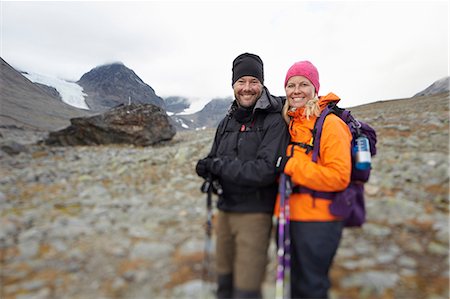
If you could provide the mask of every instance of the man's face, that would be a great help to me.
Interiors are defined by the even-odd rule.
[[[237,98],[238,104],[242,107],[252,107],[256,102],[262,94],[263,86],[260,81],[256,78],[252,76],[243,76],[236,81],[233,86],[234,93],[236,100]]]

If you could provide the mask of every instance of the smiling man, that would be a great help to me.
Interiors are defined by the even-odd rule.
[[[275,166],[277,155],[285,152],[289,139],[287,127],[281,115],[283,98],[272,96],[264,85],[263,63],[258,55],[247,53],[239,55],[233,62],[232,73],[232,83],[235,99],[227,115],[219,124],[211,150],[208,156],[197,163],[196,171],[199,176],[217,181],[221,184],[223,191],[217,203],[218,211],[215,231],[217,235],[216,248],[216,264],[218,288],[217,298],[262,298],[261,290],[265,275],[265,269],[268,261],[267,253],[272,225],[272,214],[277,193],[276,172]]]

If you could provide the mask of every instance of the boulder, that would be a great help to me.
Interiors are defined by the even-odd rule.
[[[105,113],[89,117],[72,118],[70,127],[54,132],[51,132],[45,142],[48,145],[64,146],[83,145],[118,144],[131,144],[139,146],[145,146],[154,145],[160,142],[172,139],[176,133],[175,127],[171,123],[169,117],[163,109],[152,104],[133,104],[129,105],[120,105],[107,111]]]
[[[11,156],[20,154],[22,152],[27,152],[27,148],[23,145],[17,142],[9,140],[5,141],[0,143],[0,150],[1,150]]]

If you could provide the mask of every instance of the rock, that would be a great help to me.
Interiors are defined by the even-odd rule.
[[[6,195],[0,191],[0,206],[5,203],[7,202]]]
[[[205,242],[206,241],[192,240],[188,240],[187,242],[183,243],[179,250],[179,253],[182,255],[188,255],[193,254],[198,252],[202,252],[204,250]]]
[[[22,152],[27,152],[27,148],[23,145],[14,141],[5,141],[0,144],[0,148],[1,150],[9,155],[17,155],[21,153]]]
[[[194,281],[190,281],[178,286],[173,290],[173,294],[175,298],[195,298],[201,294],[202,294],[201,298],[206,298],[204,299],[211,298],[215,298],[214,294],[211,290],[214,288],[211,285],[201,280],[192,280]]]
[[[364,273],[356,273],[347,277],[342,281],[342,285],[344,288],[359,287],[363,287],[376,291],[377,294],[382,294],[384,290],[388,288],[392,288],[396,284],[399,279],[399,275],[395,273],[384,272],[380,271],[372,271]]]
[[[21,257],[25,259],[36,256],[36,255],[39,251],[39,243],[36,241],[31,240],[19,244],[19,248],[21,256]]]
[[[176,133],[175,129],[171,124],[167,115],[163,109],[151,104],[132,104],[127,106],[122,105],[112,109],[102,114],[89,117],[75,118],[71,119],[71,125],[65,129],[55,132],[51,132],[45,142],[48,145],[63,145],[61,146],[86,145],[115,144],[131,144],[139,146],[144,146],[153,145],[163,141],[172,139]]]
[[[170,244],[157,243],[155,242],[151,243],[139,242],[132,248],[131,255],[130,253],[131,258],[139,258],[143,257],[147,258],[151,260],[156,260],[160,259],[165,256],[170,256],[174,249]]]

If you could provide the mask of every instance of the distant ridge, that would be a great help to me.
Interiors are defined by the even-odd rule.
[[[192,130],[195,130],[207,128],[216,128],[219,123],[226,115],[233,101],[232,96],[227,98],[216,98],[207,103],[203,109],[197,112],[192,114],[180,115],[174,115],[170,117],[178,124],[177,128]]]
[[[449,92],[450,88],[450,77],[448,76],[436,81],[424,90],[414,95],[413,97],[423,96],[427,96],[439,94],[447,92]]]

